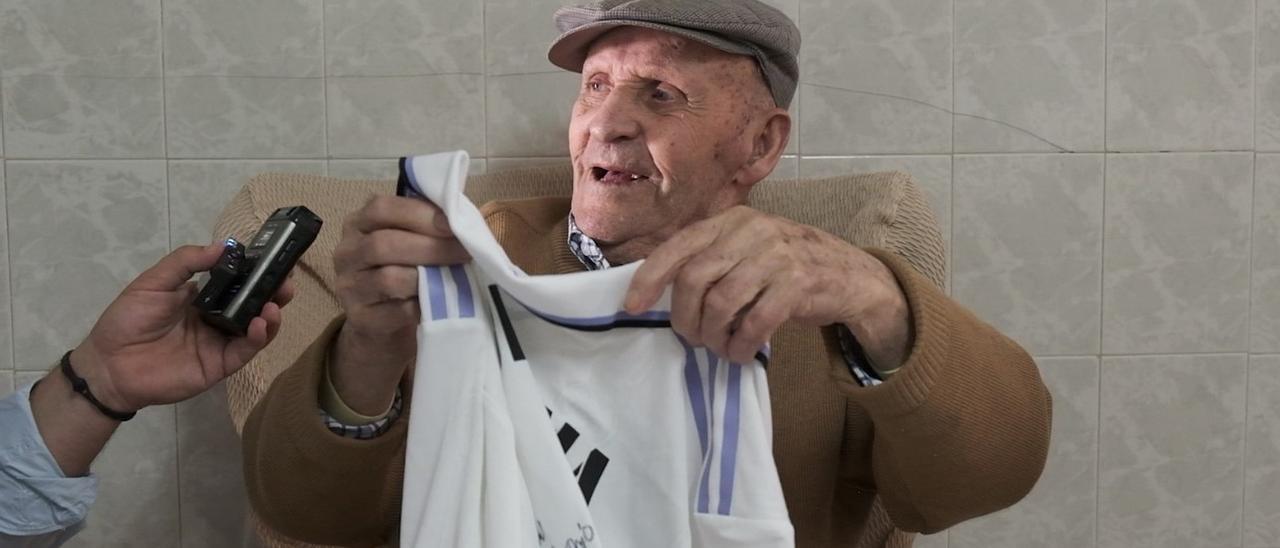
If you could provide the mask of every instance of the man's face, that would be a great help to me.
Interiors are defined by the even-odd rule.
[[[743,181],[739,168],[751,157],[758,115],[772,111],[773,104],[752,58],[727,53],[671,34],[637,27],[621,27],[594,42],[583,65],[581,90],[574,107],[569,134],[574,173],[572,208],[579,227],[607,248],[652,249],[684,226],[744,201],[752,181]],[[628,261],[642,257],[620,257]]]

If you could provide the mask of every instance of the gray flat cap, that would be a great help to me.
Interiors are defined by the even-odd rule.
[[[785,14],[757,0],[599,0],[581,5],[563,7],[556,11],[553,19],[562,34],[551,44],[547,57],[553,64],[570,71],[581,72],[591,42],[610,30],[622,26],[635,26],[663,31],[689,38],[726,52],[750,56],[755,59],[777,105],[786,109],[793,98],[799,76],[797,57],[801,43],[799,29]]]

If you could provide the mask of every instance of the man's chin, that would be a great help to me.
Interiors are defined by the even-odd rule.
[[[575,213],[575,222],[580,230],[599,245],[606,246],[614,244],[625,239],[625,229],[614,222],[596,222],[593,218],[589,217],[584,218]]]
[[[626,241],[632,236],[636,229],[633,216],[613,208],[579,210],[575,208],[574,213],[575,223],[582,232],[594,240],[597,244],[606,246]]]

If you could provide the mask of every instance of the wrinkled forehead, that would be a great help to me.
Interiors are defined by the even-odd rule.
[[[674,73],[686,76],[701,75],[716,78],[751,74],[758,71],[754,59],[747,56],[728,53],[683,36],[648,28],[625,26],[607,32],[590,45],[583,67],[583,73],[641,67],[666,73]]]

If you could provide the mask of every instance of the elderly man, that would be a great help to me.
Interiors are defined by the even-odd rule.
[[[562,34],[549,50],[552,63],[583,74],[569,133],[574,178],[572,199],[541,199],[485,205],[486,220],[514,262],[533,274],[595,269],[646,259],[633,280],[626,308],[641,311],[673,284],[672,327],[687,340],[735,360],[748,360],[758,347],[772,340],[771,386],[776,464],[799,546],[909,546],[914,532],[932,532],[1012,504],[1026,494],[1042,471],[1048,443],[1050,399],[1034,365],[1020,348],[950,300],[902,259],[884,251],[859,249],[830,234],[747,208],[747,194],[777,166],[792,124],[787,108],[797,85],[798,29],[784,15],[754,0],[607,0],[556,12]],[[468,259],[437,207],[418,201],[380,195],[351,215],[333,255],[336,274],[332,290],[344,313],[275,383],[248,419],[244,433],[249,493],[262,520],[290,537],[323,544],[374,544],[395,538],[407,435],[404,395],[411,381],[419,317],[415,265],[459,263]]]

